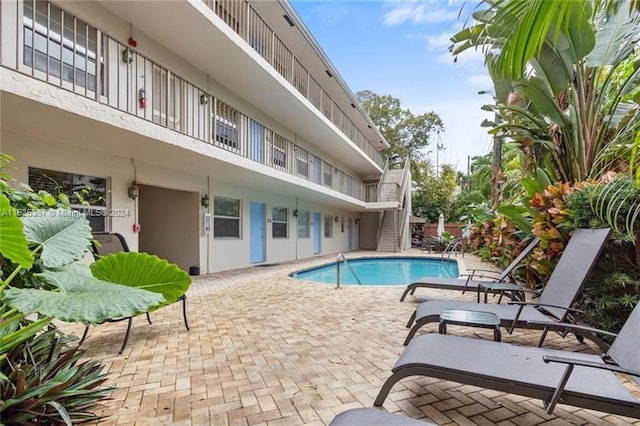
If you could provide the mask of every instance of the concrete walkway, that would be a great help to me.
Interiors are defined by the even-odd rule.
[[[272,266],[256,267],[196,278],[188,293],[188,309],[191,331],[185,331],[179,303],[152,313],[153,324],[149,326],[143,316],[136,317],[128,346],[122,355],[117,355],[127,324],[123,322],[92,327],[83,346],[87,355],[105,363],[110,374],[109,384],[118,386],[111,399],[99,408],[99,414],[107,416],[100,425],[327,425],[337,413],[353,407],[371,407],[374,399],[402,350],[407,331],[404,327],[417,302],[430,298],[456,298],[474,300],[475,294],[421,290],[405,303],[398,302],[403,287],[346,286],[336,291],[333,285],[317,284],[288,278],[287,273],[306,267],[335,260],[333,256]],[[550,416],[546,414],[540,401],[441,380],[421,377],[404,379],[396,385],[384,405],[385,410],[445,425],[545,425],[585,424],[640,425],[640,421],[562,405]],[[574,338],[561,339],[553,336],[547,346],[577,351],[591,351],[591,347],[579,344]],[[505,341],[531,345],[539,336],[538,332],[517,332],[503,337]],[[491,338],[491,331],[449,326],[449,333]],[[66,324],[63,329],[80,335],[82,328]],[[466,255],[465,263],[477,264],[477,260]],[[376,254],[361,252],[350,256]],[[436,326],[426,329],[434,333]]]

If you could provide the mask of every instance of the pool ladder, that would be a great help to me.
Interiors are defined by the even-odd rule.
[[[340,263],[342,259],[344,262],[348,267],[354,276],[356,280],[359,285],[363,285],[359,279],[355,273],[355,272],[349,263],[347,259],[343,253],[341,253],[337,256],[336,267],[337,274],[336,277],[336,289],[340,289]]]

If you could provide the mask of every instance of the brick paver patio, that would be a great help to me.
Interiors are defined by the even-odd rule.
[[[317,284],[288,278],[288,272],[335,259],[326,257],[272,266],[251,268],[196,278],[188,294],[188,308],[191,331],[185,331],[179,303],[152,313],[153,324],[149,326],[143,316],[136,317],[129,344],[122,355],[117,355],[126,327],[125,322],[93,326],[83,346],[88,355],[105,363],[110,374],[110,383],[118,388],[98,412],[107,417],[100,424],[129,425],[325,425],[339,412],[356,407],[371,407],[374,399],[402,350],[407,331],[404,326],[416,303],[429,298],[456,298],[474,300],[475,295],[421,289],[405,303],[398,302],[403,287],[346,286],[338,290],[332,285]],[[541,401],[436,379],[422,377],[405,379],[396,385],[384,405],[385,410],[445,425],[543,425],[585,424],[640,425],[640,421],[562,405],[551,416],[545,414]],[[570,350],[589,351],[594,348],[579,344],[573,337],[548,339],[548,346]],[[532,331],[503,335],[504,341],[527,344],[537,341],[540,333]],[[449,332],[491,339],[491,331],[450,326]],[[64,330],[80,333],[81,327],[65,325]],[[478,262],[468,255],[464,260],[467,264]],[[426,329],[434,333],[436,326]],[[372,255],[361,251],[358,255]]]

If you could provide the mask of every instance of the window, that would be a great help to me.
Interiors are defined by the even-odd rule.
[[[275,168],[279,168],[286,169],[287,163],[287,147],[288,141],[280,135],[274,133],[272,149],[272,163]]]
[[[240,238],[240,200],[226,197],[214,196],[214,238]]]
[[[238,149],[238,113],[236,110],[220,101],[221,100],[216,100],[216,112],[215,135],[215,139],[218,144],[221,144],[228,148],[234,149]]]
[[[35,11],[33,1],[24,1],[23,34],[23,63],[29,66],[82,88],[94,90],[96,86],[97,30],[84,22],[66,13],[56,6],[43,1],[35,1]],[[104,94],[104,79],[101,78],[101,93]],[[103,67],[102,57],[99,65]]]
[[[324,215],[324,234],[325,238],[332,238],[333,236],[333,216],[329,215]]]
[[[272,211],[272,238],[277,239],[284,239],[288,238],[288,209],[286,208],[275,207]]]
[[[62,194],[66,195],[69,199],[72,208],[85,214],[90,223],[93,232],[105,232],[107,229],[107,216],[106,199],[107,183],[105,178],[55,171],[31,167],[28,170],[29,178],[28,176],[29,185],[36,191],[45,191],[55,196]]]
[[[299,211],[297,218],[297,228],[298,238],[304,239],[308,239],[310,236],[310,213],[307,211]]]
[[[323,162],[323,179],[324,185],[331,187],[332,185],[332,166],[325,162]]]
[[[309,153],[303,149],[298,147],[296,155],[297,159],[297,174],[305,178],[309,178]]]

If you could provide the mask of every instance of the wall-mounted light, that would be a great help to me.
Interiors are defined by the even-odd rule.
[[[293,216],[296,217],[298,216],[298,210],[296,209],[294,210],[293,211]]]
[[[133,62],[133,51],[127,47],[128,48],[123,49],[122,54],[122,58],[123,62],[129,64]]]
[[[128,190],[128,194],[129,198],[135,201],[139,196],[139,184],[136,180],[129,186]]]
[[[339,221],[339,217],[337,216],[336,217],[335,215],[334,220],[336,223]]]
[[[356,108],[356,105],[353,103],[351,103],[352,108]]]
[[[200,98],[200,103],[201,105],[205,105],[208,104],[208,97],[206,93],[202,93],[204,94],[201,94],[199,100]]]
[[[356,225],[360,223],[360,219],[358,218],[356,218],[354,222]]]
[[[209,208],[210,203],[208,202],[210,201],[208,195],[209,194],[205,194],[203,198],[202,196],[201,203],[202,207],[206,209]]]
[[[328,76],[328,77],[333,78],[333,74],[328,70],[325,71]]]

